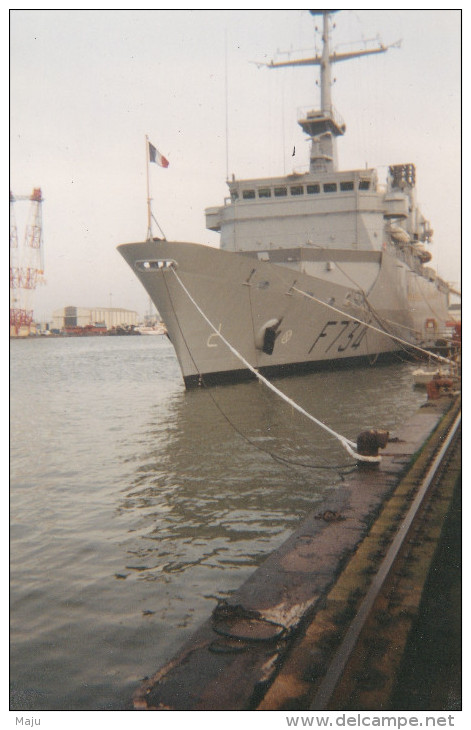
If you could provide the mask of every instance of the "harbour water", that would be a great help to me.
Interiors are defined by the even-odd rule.
[[[129,710],[131,694],[145,675],[150,675],[176,652],[180,645],[212,611],[218,599],[226,597],[240,585],[273,549],[282,543],[307,513],[321,505],[325,491],[341,483],[342,473],[355,465],[336,440],[307,420],[257,382],[190,391],[184,389],[173,348],[165,337],[97,337],[17,340],[11,341],[11,481],[10,488],[11,630],[11,710]],[[318,418],[353,441],[364,427],[396,428],[426,399],[423,391],[414,390],[411,373],[415,365],[398,360],[395,364],[319,373],[277,381],[278,387]]]

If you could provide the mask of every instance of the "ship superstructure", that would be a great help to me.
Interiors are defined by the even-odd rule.
[[[336,140],[346,132],[346,125],[334,109],[331,98],[331,72],[332,64],[387,50],[386,45],[343,54],[330,52],[329,23],[332,11],[309,11],[323,18],[323,53],[307,59],[268,64],[270,68],[291,65],[316,65],[320,67],[320,109],[305,112],[298,122],[311,141],[309,171],[305,173],[254,179],[229,179],[229,195],[221,206],[206,208],[206,228],[220,233],[220,248],[155,239],[119,246],[119,250],[138,275],[165,322],[187,384],[244,376],[248,372],[216,336],[187,294],[194,298],[213,325],[255,367],[285,374],[295,368],[318,367],[365,357],[370,359],[405,348],[408,342],[426,347],[435,343],[448,315],[448,287],[427,264],[432,257],[427,247],[432,237],[431,227],[416,205],[416,168],[410,163],[390,166],[386,184],[380,184],[375,169],[338,170]]]

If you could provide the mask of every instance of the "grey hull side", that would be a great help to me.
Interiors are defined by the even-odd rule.
[[[418,305],[410,309],[406,288],[398,277],[396,259],[379,255],[373,283],[366,304],[352,281],[351,287],[308,275],[299,270],[253,257],[197,244],[155,240],[150,242],[121,244],[118,250],[136,274],[154,303],[167,327],[169,337],[175,349],[185,383],[192,386],[205,376],[205,382],[240,379],[249,374],[246,368],[204,319],[179,282],[175,272],[215,329],[255,368],[280,375],[294,371],[323,368],[374,360],[381,354],[390,354],[404,348],[387,335],[372,330],[354,319],[378,326],[378,321],[394,322],[404,328],[414,326],[427,314]],[[399,334],[399,330],[389,327],[393,334]],[[305,296],[298,292],[304,292],[320,302]],[[408,330],[402,328],[401,337]]]

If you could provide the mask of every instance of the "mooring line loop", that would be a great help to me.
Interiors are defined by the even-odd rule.
[[[337,439],[351,456],[356,460],[373,463],[378,463],[382,460],[380,456],[367,456],[359,454],[355,451],[356,443],[343,436],[332,429],[324,423],[316,418],[275,386],[245,359],[241,353],[239,353],[209,319],[197,303],[183,282],[173,266],[168,268],[170,268],[178,282],[192,303],[208,325],[229,349],[245,366],[249,370],[254,374],[256,378],[272,391],[296,410]]]

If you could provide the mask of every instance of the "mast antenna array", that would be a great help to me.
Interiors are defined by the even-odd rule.
[[[322,16],[323,20],[322,39],[322,52],[311,57],[295,60],[291,60],[261,64],[271,69],[275,68],[316,65],[320,67],[320,88],[321,92],[320,109],[307,112],[306,116],[298,121],[303,130],[311,139],[310,171],[316,173],[328,172],[337,170],[337,161],[336,138],[345,134],[346,126],[340,116],[333,107],[331,96],[331,73],[333,64],[373,54],[384,53],[391,47],[398,47],[400,42],[388,45],[379,43],[376,47],[341,53],[331,52],[330,45],[329,23],[331,15],[339,10],[309,10],[312,16]]]

